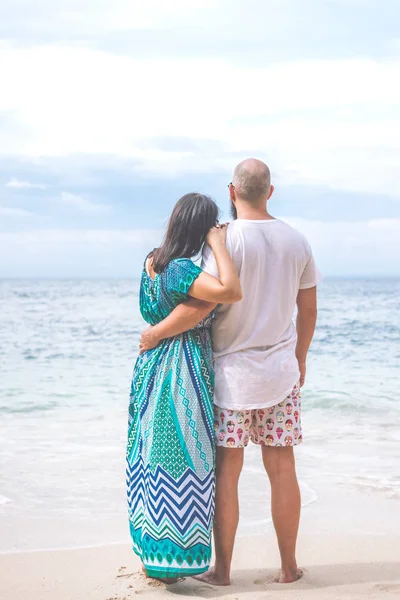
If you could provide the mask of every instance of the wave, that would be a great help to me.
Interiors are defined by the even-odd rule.
[[[59,404],[55,402],[51,402],[47,404],[33,404],[27,405],[21,404],[12,406],[12,405],[0,406],[0,414],[28,414],[40,412],[46,412],[51,411],[59,407]]]
[[[381,477],[377,475],[370,474],[370,475],[343,476],[347,484],[353,485],[357,489],[368,492],[379,492],[384,494],[391,499],[400,498],[400,476],[395,475],[386,477]]]

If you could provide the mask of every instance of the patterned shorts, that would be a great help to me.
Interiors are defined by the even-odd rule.
[[[230,410],[214,406],[214,426],[217,446],[237,448],[242,448],[248,445],[249,438],[253,443],[265,446],[294,446],[302,442],[301,412],[301,401],[300,386],[296,384],[291,393],[279,404],[265,409],[241,410]]]

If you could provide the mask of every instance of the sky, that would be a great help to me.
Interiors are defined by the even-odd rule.
[[[269,203],[270,212],[307,234],[320,268],[325,276],[400,276],[400,67],[399,0],[197,0],[15,0],[0,4],[0,277],[138,277],[145,254],[160,242],[167,219],[177,198],[191,190],[212,194],[227,217],[229,208],[228,187],[235,164],[247,157],[261,158],[270,166],[276,191]]]

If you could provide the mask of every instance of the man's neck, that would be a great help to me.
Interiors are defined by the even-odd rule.
[[[252,207],[238,202],[236,206],[237,212],[237,219],[256,220],[272,220],[275,218],[269,214],[266,207]]]

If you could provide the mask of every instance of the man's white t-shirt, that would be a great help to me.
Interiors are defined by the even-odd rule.
[[[309,243],[303,235],[279,219],[264,220],[251,220],[239,219],[228,225],[227,238],[227,247],[239,274],[243,296],[241,301],[232,305],[220,305],[217,309],[212,329],[215,372],[215,387],[214,402],[217,406],[234,410],[247,410],[270,407],[279,403],[289,394],[299,378],[298,364],[295,355],[297,336],[293,319],[298,290],[316,286],[320,278]],[[218,278],[218,271],[214,255],[207,245],[203,253],[202,269]]]

